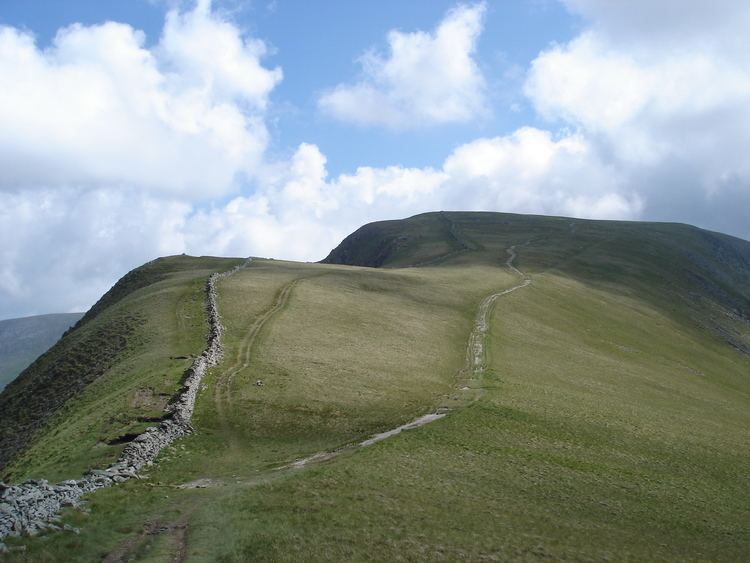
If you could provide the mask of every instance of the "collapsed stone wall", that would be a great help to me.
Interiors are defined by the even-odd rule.
[[[90,470],[81,479],[64,481],[56,484],[50,484],[45,480],[30,480],[17,485],[7,485],[0,482],[0,540],[6,537],[24,534],[35,535],[44,530],[60,530],[58,514],[64,506],[78,506],[84,494],[135,478],[140,469],[154,460],[161,451],[177,439],[192,431],[191,420],[200,383],[207,370],[220,362],[223,353],[221,339],[223,330],[218,312],[216,285],[219,279],[230,276],[249,263],[249,259],[243,263],[226,272],[210,274],[206,284],[206,306],[209,328],[206,350],[192,362],[185,374],[184,383],[171,405],[168,417],[157,426],[148,428],[125,447],[116,461],[104,470]],[[0,542],[0,553],[4,552],[4,545]]]

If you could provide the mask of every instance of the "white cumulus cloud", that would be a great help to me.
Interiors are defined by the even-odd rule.
[[[319,260],[346,235],[366,222],[437,210],[489,210],[608,219],[679,220],[750,237],[750,165],[744,150],[750,143],[750,74],[746,61],[750,40],[743,30],[750,9],[722,0],[710,15],[699,1],[657,3],[656,10],[674,9],[675,26],[669,31],[639,21],[647,0],[630,3],[564,0],[588,20],[576,39],[544,49],[529,67],[523,91],[551,128],[528,127],[463,143],[431,167],[361,166],[346,174],[329,175],[326,157],[314,143],[301,143],[289,158],[272,161],[265,151],[268,141],[265,120],[271,94],[282,72],[264,65],[265,45],[220,17],[202,0],[190,12],[170,11],[158,42],[148,47],[143,34],[124,24],[74,25],[60,31],[49,46],[40,47],[28,32],[0,26],[0,256],[0,317],[87,308],[126,271],[159,255],[178,253],[271,257],[304,260]],[[469,120],[486,112],[485,83],[474,57],[485,9],[484,4],[457,5],[432,32],[390,32],[388,55],[371,52],[364,56],[361,81],[336,87],[321,98],[320,105],[336,117],[358,123],[403,128]]]
[[[565,0],[566,4],[589,19],[588,27],[572,41],[546,49],[531,63],[524,90],[540,114],[554,123],[574,127],[601,155],[605,155],[622,183],[637,193],[643,202],[643,216],[650,219],[685,221],[750,238],[750,224],[744,211],[750,203],[750,164],[745,153],[750,140],[750,68],[746,62],[750,41],[746,26],[750,23],[750,4],[739,2],[664,1],[602,2],[591,0]],[[646,20],[660,23],[651,26]]]
[[[546,131],[527,127],[507,136],[479,139],[456,148],[438,168],[359,167],[352,173],[329,177],[325,157],[315,145],[302,143],[289,160],[265,165],[258,173],[257,187],[252,194],[235,196],[225,203],[202,205],[140,189],[126,191],[114,187],[38,189],[32,194],[0,191],[0,237],[13,243],[0,246],[0,309],[8,316],[87,308],[122,274],[155,256],[179,253],[243,256],[253,255],[300,260],[319,260],[345,236],[366,222],[401,217],[433,210],[498,210],[527,213],[549,213],[588,217],[627,219],[638,217],[642,206],[638,196],[620,186],[608,165],[600,160],[584,138],[574,134],[557,137]]]
[[[341,120],[364,125],[375,125],[398,129],[468,121],[486,113],[485,80],[474,58],[478,39],[482,30],[485,7],[484,3],[470,5],[460,5],[449,12],[433,32],[416,31],[412,32],[390,31],[387,38],[389,51],[385,56],[372,49],[358,59],[362,67],[361,79],[351,84],[340,84],[320,97],[319,105],[324,111]]]
[[[190,225],[197,225],[198,207],[236,192],[262,167],[268,136],[264,119],[271,92],[282,77],[281,69],[264,67],[265,43],[245,35],[235,25],[213,12],[209,1],[201,0],[190,11],[169,11],[160,38],[150,47],[142,31],[113,21],[91,26],[76,24],[59,30],[49,45],[40,46],[30,32],[0,25],[0,239],[0,316],[86,309],[126,271],[156,256],[186,251]],[[218,239],[212,232],[204,240]]]
[[[450,179],[450,192],[446,207],[450,209],[497,210],[513,212],[563,215],[587,218],[614,219],[637,219],[641,211],[642,203],[638,195],[620,185],[617,172],[603,161],[585,137],[577,134],[567,134],[555,139],[550,132],[525,126],[508,136],[477,140],[457,148],[442,167]]]
[[[629,0],[625,2],[614,0],[560,0],[571,11],[581,15],[588,20],[589,25],[620,41],[631,41],[631,48],[637,49],[639,45],[632,43],[647,38],[651,41],[658,40],[701,41],[710,43],[718,41],[724,43],[738,39],[750,23],[750,13],[746,2],[734,0]]]
[[[93,26],[72,25],[59,31],[50,46],[41,49],[30,34],[11,27],[0,28],[0,189],[106,185],[138,186],[165,193],[207,197],[232,191],[237,175],[251,175],[266,148],[268,135],[262,117],[270,92],[281,77],[281,70],[264,68],[260,62],[265,50],[261,41],[242,38],[236,28],[212,15],[209,4],[202,1],[191,13],[169,12],[161,39],[153,49],[146,48],[144,34],[127,25],[110,22]]]
[[[412,168],[397,166],[379,168],[364,166],[352,173],[329,177],[324,156],[315,145],[302,144],[288,162],[281,163],[266,174],[254,195],[237,197],[225,205],[198,212],[189,217],[185,225],[185,241],[190,251],[240,255],[253,254],[300,260],[318,260],[350,232],[369,221],[396,218],[433,210],[497,210],[526,213],[550,213],[576,216],[621,219],[638,218],[642,204],[638,196],[620,186],[608,165],[599,159],[585,139],[575,134],[555,138],[549,132],[532,128],[524,128],[508,136],[480,139],[458,147],[436,168]]]
[[[185,248],[183,237],[189,205],[178,201],[155,197],[142,191],[100,188],[96,189],[65,188],[45,189],[40,188],[30,197],[26,193],[0,191],[0,238],[5,242],[0,248],[0,309],[5,317],[52,312],[85,311],[124,273],[150,259],[162,255],[182,252]]]

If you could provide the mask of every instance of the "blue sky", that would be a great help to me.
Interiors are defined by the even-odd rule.
[[[552,0],[510,0],[489,4],[476,57],[491,84],[492,113],[482,120],[423,130],[394,131],[353,126],[320,114],[316,107],[317,95],[341,81],[355,77],[360,70],[356,60],[366,49],[386,49],[385,33],[394,28],[408,31],[433,28],[457,2],[442,0],[356,2],[346,1],[263,0],[217,4],[244,31],[267,42],[271,51],[266,64],[281,66],[285,77],[271,95],[272,151],[282,155],[291,153],[301,142],[315,142],[328,157],[328,171],[334,175],[349,171],[364,164],[372,166],[430,166],[442,160],[457,145],[482,136],[508,133],[524,125],[537,124],[539,119],[519,91],[524,71],[539,52],[552,43],[569,41],[581,27],[580,19]],[[0,10],[0,23],[31,30],[37,38],[39,46],[47,46],[60,28],[76,23],[91,25],[111,20],[126,23],[145,32],[149,45],[156,43],[161,33],[165,13],[172,4],[147,0],[109,1],[7,0]]]
[[[519,74],[541,50],[553,41],[563,41],[572,37],[576,20],[558,3],[516,0],[490,5],[485,22],[485,29],[478,44],[477,58],[492,83],[493,106],[491,115],[483,121],[406,132],[364,128],[338,122],[316,111],[316,95],[335,84],[355,76],[360,71],[355,59],[368,48],[385,49],[385,33],[392,29],[412,30],[433,28],[456,2],[441,1],[393,2],[327,2],[328,10],[319,10],[315,2],[278,2],[274,11],[257,9],[247,12],[264,12],[256,26],[279,51],[275,59],[285,69],[287,77],[278,88],[278,150],[312,140],[329,156],[329,171],[334,174],[350,171],[363,164],[374,166],[428,166],[440,161],[457,145],[480,136],[509,132],[523,125],[535,122],[534,112],[519,95]]]
[[[160,255],[183,253],[317,260],[362,223],[441,209],[538,213],[601,219],[679,221],[750,239],[750,166],[745,149],[750,143],[749,3],[736,0],[516,0],[335,2],[206,0],[58,1],[7,0],[0,5],[0,265],[0,318],[86,309],[126,271]]]

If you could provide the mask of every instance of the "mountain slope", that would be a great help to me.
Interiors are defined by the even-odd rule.
[[[711,330],[745,353],[750,354],[750,245],[747,241],[681,224],[602,221],[495,213],[438,212],[419,215],[402,221],[385,221],[366,225],[345,239],[323,262],[374,267],[392,267],[494,263],[504,247],[514,244],[526,244],[520,264],[530,272],[556,272],[567,277],[641,298],[671,314],[688,317],[692,322]]]
[[[62,334],[82,317],[84,313],[66,313],[62,314],[48,314],[0,321],[0,391],[41,354],[47,350],[60,338]]]
[[[224,327],[224,361],[207,375],[196,405],[193,434],[167,450],[143,477],[91,495],[88,514],[71,510],[62,521],[82,529],[79,536],[54,531],[44,539],[10,539],[8,545],[24,544],[26,560],[193,560],[197,561],[298,560],[743,560],[750,546],[749,493],[750,358],[747,354],[748,242],[685,226],[606,222],[498,214],[438,213],[365,227],[346,241],[327,259],[377,267],[258,260],[218,285],[218,304]],[[14,476],[64,476],[99,462],[95,447],[82,451],[72,442],[82,413],[91,427],[128,410],[127,403],[88,399],[101,381],[138,389],[144,374],[119,356],[109,371],[46,427],[45,434],[11,468]],[[194,264],[193,269],[144,285],[88,322],[89,331],[116,312],[145,315],[160,327],[176,327],[200,341],[201,323],[178,326],[180,294],[198,313],[199,285],[210,266]],[[161,367],[174,349],[155,339],[146,362]],[[378,441],[369,439],[427,415],[432,422]],[[172,306],[154,307],[157,294]],[[210,263],[217,270],[231,261]]]
[[[120,437],[132,436],[160,417],[167,402],[177,388],[191,354],[200,353],[204,344],[203,292],[206,276],[216,269],[229,269],[237,260],[176,256],[153,261],[127,274],[88,311],[62,339],[27,368],[0,393],[0,469],[5,478],[18,479],[30,476],[58,479],[76,477],[87,468],[96,467],[114,459],[123,447]]]

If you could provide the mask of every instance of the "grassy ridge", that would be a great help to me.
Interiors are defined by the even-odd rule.
[[[529,559],[742,560],[750,543],[747,515],[750,455],[746,449],[750,394],[747,359],[711,338],[699,338],[650,306],[554,276],[537,279],[532,287],[499,301],[492,321],[491,364],[482,401],[443,420],[285,480],[202,496],[208,507],[194,516],[197,522],[194,538],[197,561],[223,552],[226,560],[320,560]],[[211,549],[209,537],[218,533],[224,538],[238,538],[233,548]]]
[[[43,546],[30,545],[29,556],[53,559],[75,555],[83,560],[100,557],[126,538],[136,536],[145,521],[172,523],[186,517],[191,523],[191,534],[198,533],[197,519],[220,521],[234,518],[230,512],[215,509],[230,496],[266,480],[290,479],[294,473],[272,470],[318,450],[334,448],[391,427],[434,408],[454,394],[456,372],[463,363],[465,343],[477,305],[486,293],[514,284],[516,277],[496,268],[390,271],[357,270],[345,267],[258,260],[219,285],[219,306],[225,326],[225,362],[208,376],[197,405],[194,425],[199,431],[163,456],[146,483],[128,483],[123,489],[97,492],[92,499],[93,517],[86,517],[83,534],[75,538],[60,536]],[[250,364],[237,371],[228,390],[229,403],[220,404],[226,379],[245,349],[245,337],[255,320],[272,307],[282,288],[297,279],[287,303],[266,324],[253,345]],[[238,547],[242,536],[231,533],[218,545],[210,535],[193,547],[213,557]],[[172,486],[195,479],[209,479],[216,485],[209,490],[183,491]],[[148,551],[159,551],[163,538],[148,538]],[[74,515],[71,522],[81,524],[82,515]],[[127,498],[127,511],[120,505]]]
[[[234,465],[259,468],[277,467],[303,455],[338,446],[409,420],[433,407],[453,391],[455,374],[463,362],[464,340],[470,329],[474,310],[483,294],[511,283],[514,278],[499,270],[476,269],[470,278],[458,271],[427,272],[415,270],[402,272],[357,270],[341,267],[258,261],[221,284],[221,308],[227,329],[225,371],[235,363],[235,357],[244,347],[241,339],[260,310],[267,309],[282,286],[298,279],[285,306],[267,323],[250,349],[250,362],[231,377],[224,422],[216,411],[216,401],[200,400],[196,419],[213,448],[206,453],[213,467],[204,476],[241,470]],[[210,383],[221,386],[226,374],[217,370]],[[228,454],[226,467],[216,463],[217,456]],[[251,296],[251,305],[241,306]]]
[[[220,308],[225,331],[225,361],[206,378],[207,389],[199,396],[193,425],[201,430],[185,442],[186,451],[180,453],[181,482],[201,478],[245,481],[319,450],[335,448],[406,421],[433,408],[454,392],[456,373],[463,361],[464,338],[470,329],[474,309],[484,293],[511,283],[514,278],[501,271],[477,269],[475,279],[458,293],[454,286],[467,278],[459,272],[377,272],[338,267],[256,260],[249,267],[220,283]],[[250,347],[250,363],[243,365],[248,342],[245,338],[254,321],[272,306],[282,288],[297,279],[286,305],[266,323]]]
[[[24,371],[0,396],[0,460],[5,478],[15,480],[32,477],[56,480],[78,476],[87,468],[100,466],[114,459],[122,447],[118,437],[139,432],[161,416],[168,400],[177,389],[190,355],[200,353],[205,345],[204,284],[209,272],[232,267],[237,260],[178,256],[148,263],[137,276],[130,274],[119,283],[70,331],[51,349]],[[151,281],[140,288],[131,283],[134,278]]]

